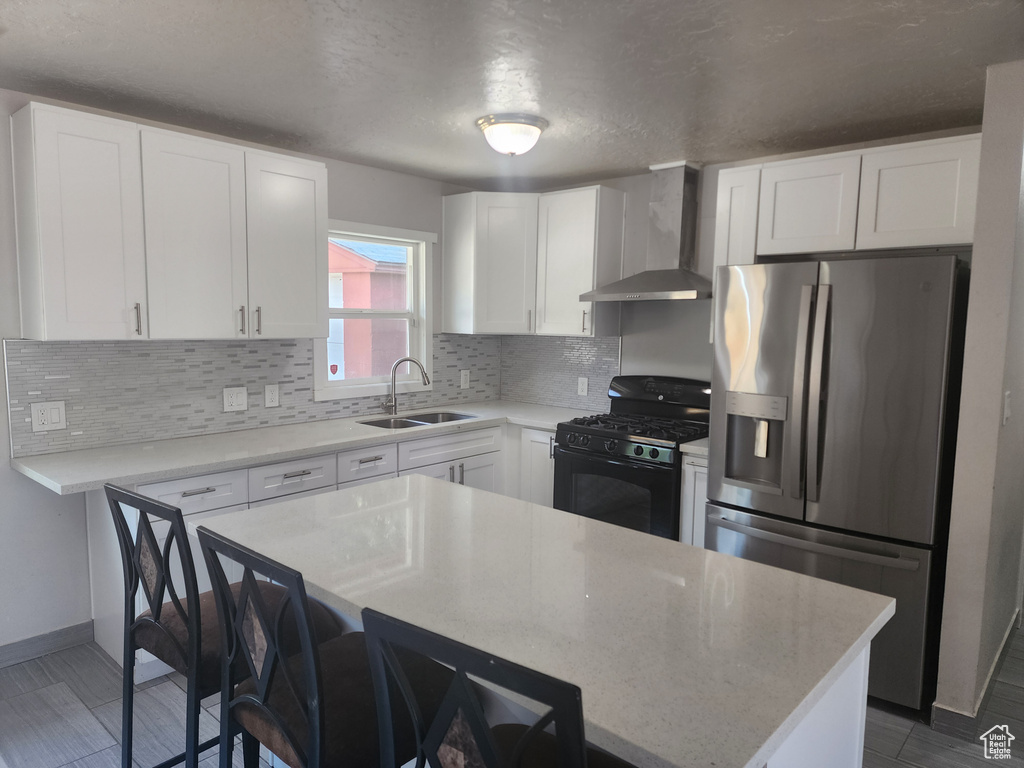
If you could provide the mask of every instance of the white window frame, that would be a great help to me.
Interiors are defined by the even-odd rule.
[[[409,341],[409,355],[421,361],[429,379],[433,379],[433,343],[430,298],[432,294],[432,265],[433,247],[437,241],[437,235],[433,233],[337,220],[328,220],[328,238],[377,238],[411,246],[410,280],[412,296]],[[390,375],[356,379],[352,381],[329,381],[327,369],[327,338],[314,339],[314,401],[321,401],[390,395]],[[432,384],[424,385],[418,370],[407,371],[403,369],[416,368],[410,364],[402,364],[395,383],[398,393],[420,392],[432,390]],[[360,310],[333,310],[328,307],[329,317],[335,317],[342,312],[348,317],[359,316]],[[379,311],[366,311],[367,316],[384,317],[388,315]],[[408,317],[408,313],[397,312],[396,317]]]

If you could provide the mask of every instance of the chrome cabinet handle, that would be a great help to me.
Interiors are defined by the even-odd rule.
[[[459,466],[460,477],[459,478],[459,485],[465,485],[465,467],[463,463],[460,463]]]
[[[182,492],[181,497],[184,498],[199,495],[216,491],[216,487],[208,487],[204,488],[196,489]]]
[[[261,306],[257,306],[256,311],[256,316],[257,324],[256,331],[257,335],[262,335],[262,317]]]
[[[372,457],[368,457],[360,458],[358,461],[359,464],[365,464],[383,460],[385,458],[382,456],[374,456]]]
[[[136,325],[135,331],[137,335],[142,336],[141,304],[137,302],[134,306]]]
[[[554,459],[554,444],[555,436],[551,435],[549,438],[549,459]]]
[[[810,501],[818,501],[820,476],[819,457],[819,446],[822,438],[820,418],[821,414],[822,379],[825,374],[824,367],[826,325],[828,320],[831,291],[831,285],[819,285],[815,315],[808,386],[808,408],[806,449],[807,481],[806,498]]]
[[[798,499],[803,497],[802,476],[804,449],[803,434],[808,346],[808,339],[810,331],[814,285],[804,285],[801,289],[800,305],[798,319],[791,418],[790,445],[785,454],[788,463],[787,478],[791,496]]]
[[[245,307],[243,304],[240,308],[240,316],[241,320],[240,333],[244,335],[246,334],[246,312]]]
[[[529,331],[531,330],[532,320],[532,310],[527,309],[527,317],[526,330]]]
[[[454,465],[450,465],[449,468],[449,482],[455,482],[454,472],[455,470]]]
[[[586,332],[586,320],[587,312],[585,309],[582,313],[582,323],[581,332]]]
[[[289,479],[311,475],[313,470],[305,469],[284,474],[282,479]]]

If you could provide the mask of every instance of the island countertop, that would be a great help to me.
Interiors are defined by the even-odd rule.
[[[355,619],[366,605],[581,686],[587,740],[640,766],[763,767],[842,676],[861,675],[866,691],[866,669],[854,668],[876,633],[894,613],[893,599],[727,556],[491,493],[413,475],[214,517],[206,527],[302,572],[310,595]]]

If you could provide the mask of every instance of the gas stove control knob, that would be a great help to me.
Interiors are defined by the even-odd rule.
[[[567,442],[571,445],[577,443],[578,439],[578,435],[575,433],[569,433],[567,436]]]
[[[651,459],[656,459],[659,457],[660,453],[658,449],[654,448],[652,448],[649,455]]]
[[[633,451],[634,455],[639,456],[643,456],[644,452],[644,448],[643,447],[638,445],[634,447]]]
[[[616,440],[612,439],[607,439],[604,444],[606,451],[610,452],[614,452],[616,449],[618,444]]]
[[[587,435],[581,435],[579,439],[579,445],[582,447],[587,447],[590,441],[590,437]]]

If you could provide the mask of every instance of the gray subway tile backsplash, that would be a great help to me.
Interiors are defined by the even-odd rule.
[[[12,454],[16,457],[324,419],[341,418],[379,413],[380,396],[321,402],[313,401],[313,356],[311,340],[229,341],[51,342],[7,340],[5,344]],[[618,339],[579,339],[555,337],[507,337],[440,334],[434,337],[433,390],[401,396],[402,410],[494,399],[573,407],[594,412],[607,410],[607,384],[618,371]],[[65,400],[68,429],[33,433],[28,413],[30,402]],[[248,410],[223,413],[223,387],[245,385],[248,389]],[[279,407],[263,407],[263,386],[279,384]],[[589,396],[576,395],[577,377],[589,377]],[[460,370],[471,369],[470,389],[460,389]]]

